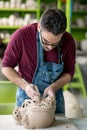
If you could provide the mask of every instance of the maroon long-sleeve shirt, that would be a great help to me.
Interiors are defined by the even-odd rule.
[[[9,42],[6,50],[4,56],[2,63],[2,66],[5,67],[12,67],[14,68],[17,64],[19,68],[19,75],[26,80],[26,81],[31,82],[36,68],[37,62],[37,48],[36,41],[37,27],[37,23],[33,23],[35,24],[32,24],[17,30],[12,36],[10,42]],[[73,77],[75,66],[75,44],[74,40],[71,35],[67,32],[66,31],[63,35],[62,40],[62,50],[63,56],[64,68],[63,72],[66,73],[68,73]],[[54,49],[48,52],[44,51],[44,59],[45,61],[58,63],[58,55],[57,48],[54,48]]]

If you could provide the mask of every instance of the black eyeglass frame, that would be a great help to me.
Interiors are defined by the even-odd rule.
[[[40,35],[42,44],[44,45],[48,45],[54,47],[55,47],[59,44],[61,43],[62,39],[61,37],[61,40],[55,43],[51,43],[45,42],[43,41],[41,32],[43,31],[40,31]]]

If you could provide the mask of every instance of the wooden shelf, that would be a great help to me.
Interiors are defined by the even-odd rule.
[[[7,8],[0,8],[0,11],[7,12],[5,11],[12,12],[37,12],[37,9],[27,9],[15,8],[9,8],[11,9]]]
[[[87,31],[87,27],[72,27],[71,30],[74,31],[72,30],[77,31]]]
[[[0,26],[0,29],[6,29],[11,30],[14,29],[12,30],[20,28],[20,26]]]
[[[84,14],[82,15],[87,15],[87,11],[83,10],[85,11],[73,11],[73,15],[79,15]]]

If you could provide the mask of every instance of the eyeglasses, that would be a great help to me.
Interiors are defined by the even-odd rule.
[[[42,44],[47,45],[54,47],[56,47],[61,41],[61,40],[55,43],[48,42],[47,40],[43,38],[41,33],[40,31],[41,36],[41,40]]]

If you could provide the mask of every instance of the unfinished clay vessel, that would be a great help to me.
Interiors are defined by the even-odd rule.
[[[34,97],[32,100],[30,99],[25,100],[25,101],[22,105],[21,107],[15,108],[13,112],[13,116],[16,122],[17,123],[24,126],[26,128],[46,128],[50,126],[53,122],[55,117],[55,113],[56,105],[55,98],[53,97],[41,98],[43,97]]]
[[[82,109],[78,100],[76,96],[69,91],[67,90],[63,92],[65,103],[65,116],[68,118],[75,118],[83,116],[82,115]]]

